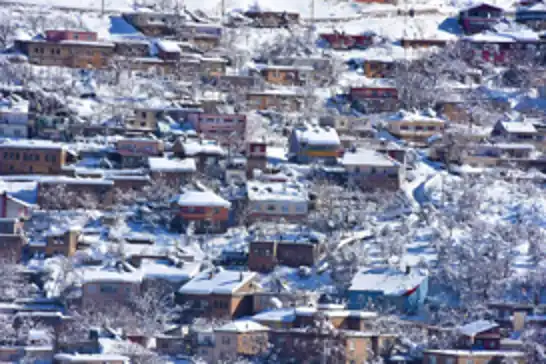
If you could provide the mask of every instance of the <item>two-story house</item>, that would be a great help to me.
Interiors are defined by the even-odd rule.
[[[30,63],[47,66],[60,66],[85,69],[90,68],[103,68],[109,65],[110,60],[114,52],[115,44],[110,42],[97,40],[97,33],[83,30],[46,30],[45,39],[19,40],[18,44],[27,55]]]
[[[179,186],[188,182],[189,182],[196,171],[196,164],[194,159],[190,158],[182,159],[169,159],[161,157],[149,157],[148,162],[151,178],[155,181],[163,181],[173,186]]]
[[[533,123],[529,122],[505,121],[498,121],[492,129],[491,136],[501,139],[508,142],[523,143],[542,143],[546,144],[546,142],[543,137],[536,128]]]
[[[312,77],[314,69],[308,66],[278,65],[273,65],[268,64],[264,65],[257,65],[257,70],[267,83],[276,85],[299,86],[303,86]]]
[[[142,282],[143,278],[140,272],[136,271],[126,271],[122,269],[115,270],[101,269],[87,269],[82,274],[83,281],[82,284],[82,303],[85,305],[93,305],[97,306],[104,305],[115,305],[130,302],[137,295],[141,294]]]
[[[237,113],[235,110],[222,106],[217,108],[217,112],[211,113],[198,113],[189,115],[188,119],[197,133],[202,134],[205,138],[215,140],[222,144],[232,144],[244,141],[245,139],[247,118],[246,115]]]
[[[496,322],[485,320],[478,320],[459,327],[457,331],[460,336],[460,345],[466,349],[473,350],[499,350],[501,339],[500,327]]]
[[[213,140],[205,140],[201,139],[197,140],[184,137],[178,137],[173,146],[173,151],[176,156],[180,158],[194,158],[197,166],[197,170],[201,172],[207,172],[208,169],[213,168],[219,164],[217,163],[226,157],[226,152],[219,143]]]
[[[208,317],[223,318],[236,318],[252,314],[252,295],[258,288],[256,282],[258,277],[256,273],[251,272],[227,270],[220,268],[215,268],[200,273],[179,289],[176,299],[179,304],[188,305],[196,312]]]
[[[255,237],[249,244],[248,266],[250,270],[261,272],[267,272],[271,271],[278,265],[283,265],[296,268],[303,266],[314,266],[320,256],[324,251],[324,246],[323,242],[317,239],[293,237],[294,236],[284,236],[280,234],[277,240],[275,235],[272,239]]]
[[[122,168],[137,168],[146,166],[149,156],[153,157],[162,156],[164,149],[164,145],[162,141],[157,139],[133,138],[127,138],[116,141],[116,153],[119,159]]]
[[[368,113],[391,112],[396,110],[399,106],[398,90],[393,87],[351,87],[348,93],[348,98],[356,109],[363,112]]]
[[[371,304],[393,308],[405,312],[417,312],[423,304],[428,292],[428,275],[418,270],[407,267],[405,272],[388,268],[379,267],[370,269],[364,268],[355,274],[348,290],[348,309],[362,309]]]
[[[57,255],[62,255],[67,257],[71,257],[76,253],[78,246],[78,242],[81,232],[79,228],[69,228],[63,231],[53,231],[47,234],[46,239],[45,254],[49,257]]]
[[[231,322],[214,329],[214,348],[213,352],[214,356],[210,362],[219,362],[242,357],[247,357],[254,358],[258,355],[267,352],[269,345],[269,328],[254,321],[246,319]]]
[[[12,97],[13,98],[2,100],[0,102],[0,137],[15,138],[21,138],[25,139],[29,137],[29,131],[30,127],[29,122],[29,105],[28,101],[16,99]]]
[[[20,175],[29,174],[61,174],[64,166],[75,159],[75,154],[64,145],[40,140],[11,140],[0,143],[0,175],[11,175],[16,174]]]
[[[297,183],[281,182],[273,182],[247,181],[247,201],[249,213],[248,217],[250,221],[278,221],[283,220],[291,222],[296,222],[306,220],[309,209],[309,198],[307,189],[302,185]]]
[[[421,143],[425,143],[430,137],[443,134],[446,124],[444,120],[434,116],[415,113],[410,113],[403,111],[401,111],[391,116],[386,120],[387,126],[387,130],[394,136],[403,140]]]
[[[246,97],[248,107],[253,110],[261,110],[274,109],[284,111],[299,111],[303,106],[303,94],[290,90],[266,90],[262,91],[248,91]]]
[[[331,164],[335,164],[342,151],[341,143],[337,131],[331,127],[322,127],[318,125],[305,125],[303,126],[294,128],[289,140],[289,153],[294,160],[299,163],[311,163],[315,161],[322,161]]]
[[[403,179],[403,169],[400,163],[387,155],[374,150],[360,149],[354,149],[346,150],[339,163],[344,166],[348,174],[349,179],[354,181],[364,189],[377,189],[398,190]]]
[[[197,191],[187,190],[177,198],[175,203],[176,207],[176,213],[173,219],[172,226],[178,230],[184,230],[191,221],[194,225],[197,232],[217,232],[226,231],[228,224],[231,203],[209,190],[205,191]]]
[[[501,21],[504,16],[504,10],[499,7],[485,3],[482,3],[463,9],[459,13],[459,22],[466,34],[472,34],[481,32],[490,29],[495,25]]]
[[[30,217],[33,205],[30,204],[9,194],[5,191],[0,194],[0,218],[17,219],[26,219]]]
[[[4,218],[0,217],[0,253],[2,257],[8,261],[12,261],[19,262],[22,256],[23,250],[27,243],[27,239],[24,233],[22,221],[18,218]]]

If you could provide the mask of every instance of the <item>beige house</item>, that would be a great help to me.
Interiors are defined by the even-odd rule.
[[[268,336],[269,328],[252,320],[241,320],[231,322],[214,330],[214,337],[213,362],[221,362],[227,360],[234,359],[240,356],[255,356],[268,350]]]
[[[143,277],[140,272],[130,272],[107,270],[86,270],[83,274],[82,297],[82,303],[85,305],[91,304],[96,305],[113,305],[126,302],[130,300],[136,295],[140,294]]]
[[[428,116],[426,115],[402,111],[386,119],[387,129],[391,134],[400,139],[415,142],[425,143],[430,137],[443,133],[445,129],[445,121],[434,116]]]

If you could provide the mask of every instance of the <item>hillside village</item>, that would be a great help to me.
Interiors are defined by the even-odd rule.
[[[80,4],[32,1],[7,2],[0,11],[0,285],[0,363],[151,363],[546,364],[546,4],[539,0],[491,3],[371,0],[291,2],[177,2]]]

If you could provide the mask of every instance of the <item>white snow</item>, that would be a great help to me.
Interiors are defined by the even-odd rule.
[[[141,283],[143,278],[141,273],[137,272],[121,272],[105,270],[95,270],[87,269],[82,272],[83,283],[102,282],[116,282],[137,283]]]
[[[162,279],[174,282],[184,282],[188,281],[194,277],[199,273],[201,266],[201,262],[185,262],[180,266],[172,265],[159,261],[151,259],[144,259],[141,268],[144,278],[149,279]]]
[[[341,159],[341,165],[364,166],[394,167],[399,165],[399,163],[391,158],[385,155],[374,150],[358,149],[354,152],[350,151],[346,151]]]
[[[229,208],[231,207],[231,203],[219,196],[213,192],[208,190],[206,191],[187,191],[182,194],[178,198],[177,202],[179,206],[190,207],[220,207]]]
[[[273,182],[247,181],[247,191],[248,199],[252,201],[283,201],[306,202],[308,201],[307,189],[301,184],[290,182]]]
[[[408,274],[398,271],[386,268],[379,268],[369,269],[365,268],[356,273],[351,282],[350,291],[366,291],[381,292],[385,295],[392,296],[399,296],[420,285],[427,277],[427,276],[413,270]]]
[[[182,159],[182,160],[162,158],[160,157],[149,157],[148,159],[150,170],[154,172],[196,172],[196,164],[194,159],[190,158]]]
[[[181,50],[179,46],[176,42],[167,40],[158,40],[156,43],[158,47],[159,48],[163,51],[169,53],[181,53]]]
[[[501,122],[502,127],[509,133],[529,133],[533,134],[537,133],[537,131],[533,124],[528,122],[519,122],[511,121],[509,122]]]
[[[129,363],[130,361],[129,357],[113,354],[71,354],[61,353],[54,356],[55,361],[63,362],[78,363],[92,363],[97,362],[101,363],[108,362],[114,362]]]
[[[251,320],[246,319],[244,320],[238,320],[230,322],[220,327],[215,329],[215,331],[224,332],[246,333],[255,332],[262,332],[269,331],[268,327]]]
[[[179,294],[196,295],[223,294],[223,295],[236,293],[240,288],[256,278],[257,274],[253,272],[246,272],[229,270],[225,270],[221,268],[217,268],[214,270],[208,270],[202,272],[180,288]]]
[[[323,127],[316,125],[308,125],[304,128],[299,128],[294,130],[295,136],[300,143],[306,143],[309,145],[317,146],[321,145],[338,146],[341,144],[338,133],[334,128],[328,127]]]
[[[499,327],[499,325],[492,321],[483,320],[479,320],[465,325],[458,328],[459,333],[466,336],[472,337],[483,332]]]

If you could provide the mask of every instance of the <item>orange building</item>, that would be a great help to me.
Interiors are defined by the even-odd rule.
[[[210,232],[225,231],[227,227],[227,223],[229,218],[229,210],[231,206],[230,202],[217,195],[211,191],[187,191],[180,195],[176,203],[179,208],[172,224],[181,231],[191,222],[195,223],[196,232]]]
[[[19,141],[7,142],[0,144],[0,175],[27,174],[62,174],[63,167],[71,160],[75,159],[75,155],[62,145],[53,143],[48,141],[34,141],[23,140]]]

